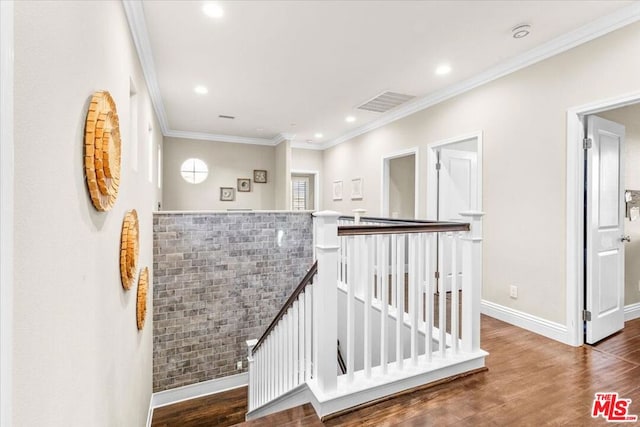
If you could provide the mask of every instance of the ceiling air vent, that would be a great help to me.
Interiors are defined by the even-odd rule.
[[[372,99],[357,107],[358,109],[382,113],[390,110],[414,98],[414,96],[387,91],[378,95]]]
[[[235,119],[235,116],[225,115],[219,115],[218,117],[222,119],[228,119],[232,120]]]

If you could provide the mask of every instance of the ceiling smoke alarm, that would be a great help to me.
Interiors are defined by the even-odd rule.
[[[531,31],[531,25],[527,24],[522,24],[515,26],[512,30],[512,37],[516,39],[524,38],[525,37],[529,35]]]

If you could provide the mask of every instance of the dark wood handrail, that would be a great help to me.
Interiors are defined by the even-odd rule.
[[[309,270],[279,311],[255,345],[252,350],[252,355],[254,354],[284,315],[290,306],[291,306],[298,296],[305,288],[308,284],[313,283],[313,278],[317,272],[317,262],[316,260]]]
[[[429,222],[413,223],[401,222],[396,224],[382,225],[359,224],[357,225],[342,225],[338,226],[338,236],[372,235],[383,234],[428,233],[462,231],[470,231],[470,223],[442,222]]]
[[[430,224],[437,223],[440,221],[432,220],[409,219],[395,218],[371,217],[361,217],[360,220],[365,221],[377,222],[393,224],[401,223],[412,224]],[[343,216],[338,217],[339,220],[355,220],[355,216]]]

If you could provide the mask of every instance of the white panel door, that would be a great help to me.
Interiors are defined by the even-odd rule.
[[[624,126],[595,116],[589,116],[587,120],[588,125],[587,136],[591,141],[592,147],[586,151],[587,164],[586,221],[586,308],[591,314],[591,321],[586,321],[586,342],[592,344],[624,328],[624,243],[622,239],[624,231],[623,217],[624,213],[624,175],[622,158],[625,130]]]
[[[462,221],[461,212],[476,210],[478,205],[477,172],[477,153],[473,152],[447,149],[440,149],[440,156],[439,192],[438,221]],[[443,285],[448,293],[451,289],[451,240],[444,237],[443,246],[443,270],[439,273],[443,280]],[[462,268],[462,258],[461,245],[457,245],[456,264],[459,270]],[[461,277],[461,270],[456,273]]]

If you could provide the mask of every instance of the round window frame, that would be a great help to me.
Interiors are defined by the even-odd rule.
[[[194,185],[200,184],[208,178],[209,174],[209,168],[206,162],[201,159],[197,158],[189,158],[182,162],[180,169],[180,174],[183,180],[189,184]],[[204,166],[204,171],[202,168],[198,168],[195,166]],[[185,165],[193,167],[189,169],[184,166]]]

